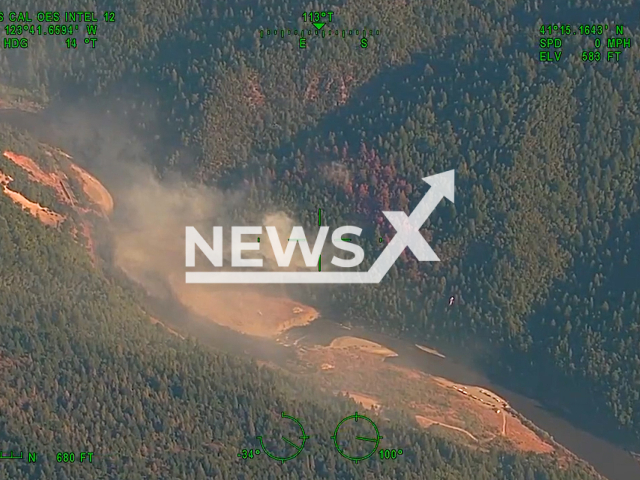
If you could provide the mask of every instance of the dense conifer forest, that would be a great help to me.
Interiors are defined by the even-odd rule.
[[[640,138],[637,19],[630,2],[597,0],[560,5],[546,0],[491,2],[343,1],[328,6],[282,1],[153,2],[58,2],[56,10],[114,10],[116,23],[98,23],[98,48],[67,49],[61,39],[31,37],[28,51],[0,50],[1,81],[55,105],[104,101],[137,125],[159,171],[177,171],[206,183],[232,188],[240,179],[255,187],[254,203],[285,208],[311,228],[321,206],[333,223],[362,225],[367,269],[381,248],[376,239],[394,236],[381,210],[411,210],[426,191],[422,176],[456,168],[456,205],[439,205],[425,228],[442,263],[421,265],[407,252],[381,285],[309,290],[309,297],[338,315],[379,330],[454,344],[474,353],[500,380],[553,405],[567,407],[582,425],[635,445],[640,437],[640,343],[639,256],[633,249],[640,239],[638,186]],[[146,327],[124,292],[88,269],[81,254],[12,209],[2,217],[11,224],[11,240],[31,261],[31,268],[14,266],[15,296],[3,306],[11,358],[25,355],[23,367],[60,388],[61,376],[44,361],[44,337],[55,344],[70,381],[99,366],[75,359],[96,358],[108,344],[113,384],[128,388],[127,400],[146,405],[128,415],[146,415],[184,400],[133,387],[147,378],[141,372],[198,384],[205,374],[221,379],[221,411],[232,411],[233,382],[255,393],[262,374],[252,366],[229,367],[230,359],[183,347]],[[563,36],[562,61],[552,64],[539,62],[540,25],[624,24],[624,36],[632,40],[618,63],[583,61],[582,50],[592,50],[595,36],[605,45],[614,28],[601,35]],[[260,28],[300,28],[302,10],[333,9],[338,29],[364,25],[382,30],[364,50],[354,38],[310,38],[308,50],[298,49],[297,38],[259,38]],[[527,461],[455,451],[462,465],[482,464],[498,470]],[[35,280],[44,260],[60,271],[55,286]],[[82,417],[98,435],[115,435],[104,417]],[[3,10],[47,10],[42,1],[8,2]],[[406,478],[418,478],[437,463],[407,463]],[[435,455],[454,447],[420,435],[426,449]],[[142,420],[138,435],[120,438],[135,451],[149,426]],[[63,292],[75,294],[79,274],[88,300],[79,304]],[[80,320],[104,329],[103,338],[74,327]],[[30,322],[42,318],[43,330],[26,329],[17,312]],[[195,472],[197,459],[177,461],[176,467]],[[486,478],[542,478],[548,477],[489,473]],[[204,428],[195,410],[181,421]],[[441,478],[465,478],[461,471],[444,469]],[[34,250],[38,236],[49,238],[46,251]],[[303,408],[324,409],[327,419],[337,411],[310,402]],[[456,310],[445,309],[449,294],[458,298]],[[204,386],[196,395],[198,402],[207,403]],[[474,465],[467,478],[483,478]],[[233,423],[228,432],[243,432],[241,423]],[[18,259],[3,251],[3,264]],[[156,403],[147,405],[146,395],[157,395]],[[39,288],[26,289],[21,282],[31,282]],[[263,402],[281,399],[273,392]],[[137,356],[124,354],[127,343]],[[184,363],[168,360],[184,354]],[[160,441],[174,442],[169,432]],[[0,198],[6,212],[13,206]],[[81,426],[69,438],[87,431]],[[18,368],[16,375],[31,376]]]
[[[14,479],[173,478],[177,479],[238,478],[320,478],[441,479],[588,479],[596,477],[579,467],[560,467],[550,458],[470,450],[421,431],[407,419],[377,420],[391,445],[405,446],[402,461],[353,464],[338,455],[329,436],[345,413],[358,408],[352,401],[319,391],[315,387],[234,356],[223,355],[190,340],[182,340],[150,322],[140,308],[135,290],[95,268],[83,246],[73,241],[69,232],[48,227],[0,194],[0,264],[2,268],[0,296],[0,323],[3,333],[0,340],[0,394],[2,410],[0,421],[0,451],[24,452],[25,461],[4,461],[0,467],[3,476]],[[264,456],[242,461],[236,456],[242,449],[255,447],[255,435],[279,431],[278,415],[282,410],[303,418],[312,436],[301,458],[282,465]],[[41,156],[36,140],[17,134],[7,125],[1,125],[0,150],[11,148]],[[58,452],[75,453],[75,463],[58,462]],[[51,196],[48,188],[31,182],[29,191]],[[93,452],[92,463],[80,462],[80,452]],[[36,463],[26,463],[27,451],[38,454]]]

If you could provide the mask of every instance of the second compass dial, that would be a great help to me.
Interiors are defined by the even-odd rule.
[[[356,412],[355,414],[344,418],[337,426],[332,437],[336,448],[342,456],[357,463],[368,458],[375,453],[382,438],[375,423],[369,418]]]

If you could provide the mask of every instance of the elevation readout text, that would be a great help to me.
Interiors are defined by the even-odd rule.
[[[609,62],[620,62],[623,51],[631,47],[631,39],[624,36],[624,25],[620,24],[613,25],[603,24],[575,25],[567,24],[549,24],[539,26],[539,61],[552,63],[559,62],[563,58],[564,48],[569,45],[576,46],[575,40],[586,39],[586,43],[582,44],[577,53],[584,62],[598,62],[605,58]]]

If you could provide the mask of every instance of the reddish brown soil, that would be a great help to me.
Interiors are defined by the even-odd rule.
[[[3,155],[17,165],[24,169],[32,180],[52,188],[56,191],[58,197],[61,202],[72,206],[76,204],[76,200],[67,184],[68,179],[64,173],[60,172],[52,172],[48,173],[43,171],[31,158],[8,151],[4,151]]]
[[[15,203],[19,205],[25,210],[45,224],[51,226],[57,226],[64,221],[65,217],[49,209],[29,200],[25,196],[18,192],[11,190],[8,186],[13,180],[11,177],[0,172],[0,186],[4,194],[11,198]]]
[[[245,334],[263,337],[275,338],[285,331],[295,326],[303,326],[317,318],[318,312],[312,308],[287,298],[264,294],[257,290],[250,287],[240,286],[215,286],[186,284],[178,278],[171,282],[172,288],[182,304],[189,308],[195,313],[214,322]]]
[[[114,204],[113,199],[108,191],[97,179],[75,164],[71,164],[71,168],[78,174],[78,177],[82,183],[84,193],[97,205],[105,215],[109,215],[113,212]]]
[[[9,151],[4,151],[3,156],[26,171],[31,180],[50,187],[56,192],[60,202],[72,206],[80,215],[81,220],[77,224],[72,226],[72,232],[77,239],[79,234],[85,238],[85,244],[94,263],[96,262],[95,245],[93,234],[93,229],[86,215],[93,213],[100,213],[107,216],[113,211],[113,199],[104,186],[86,171],[70,162],[71,169],[82,186],[85,193],[98,210],[79,205],[77,200],[69,185],[69,178],[63,171],[45,172],[32,158]],[[0,173],[0,184],[5,194],[45,224],[58,227],[66,217],[36,203],[29,200],[23,195],[8,188],[11,178]],[[54,149],[57,154],[71,160],[70,156],[60,150]],[[53,153],[47,150],[47,154],[53,158]]]
[[[417,371],[380,362],[380,355],[352,349],[339,349],[328,347],[310,347],[298,353],[302,361],[310,366],[306,368],[323,386],[334,391],[348,391],[350,395],[357,395],[356,402],[365,398],[374,400],[384,409],[399,409],[413,413],[418,423],[426,428],[433,428],[445,434],[457,431],[461,440],[476,448],[486,449],[494,444],[521,451],[540,453],[552,453],[555,449],[503,408],[495,408],[460,393],[440,379]]]

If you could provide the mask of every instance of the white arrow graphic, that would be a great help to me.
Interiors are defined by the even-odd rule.
[[[419,261],[441,261],[420,233],[419,230],[444,196],[454,204],[455,178],[455,171],[451,170],[446,172],[423,178],[431,187],[408,218],[404,212],[383,212],[395,229],[397,233],[367,273],[371,275],[373,283],[379,283],[405,248],[410,248]]]
[[[186,283],[205,283],[218,284],[225,283],[248,284],[310,284],[379,283],[389,270],[405,248],[409,248],[420,261],[439,261],[438,257],[420,233],[419,230],[442,199],[446,198],[454,204],[455,178],[455,170],[450,170],[442,173],[423,178],[431,187],[427,193],[408,217],[404,212],[383,212],[397,232],[394,237],[367,272],[345,272],[341,271],[319,272],[207,272],[186,272]]]

